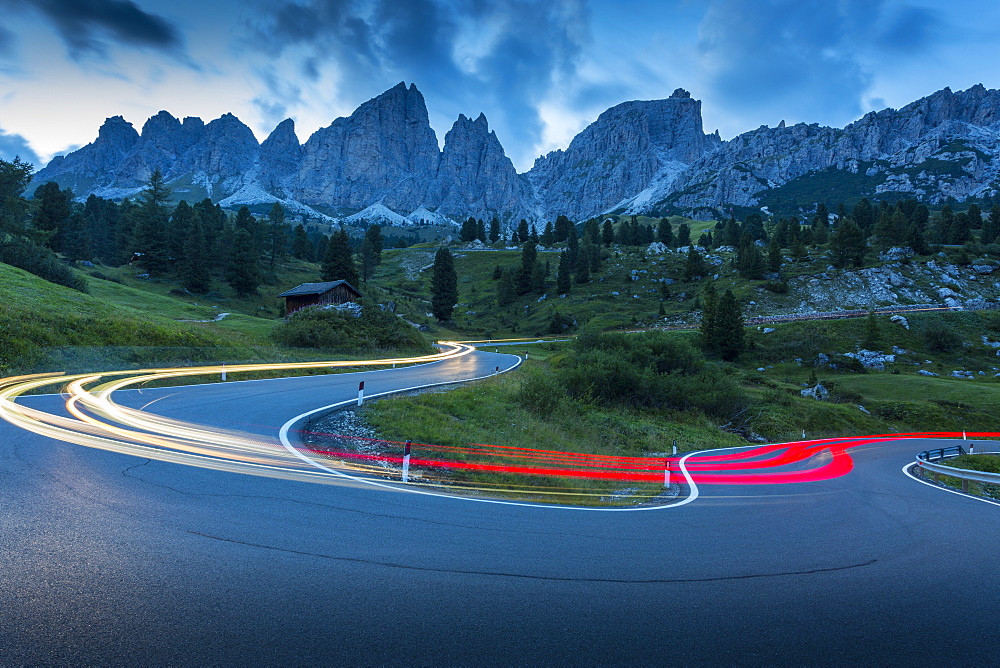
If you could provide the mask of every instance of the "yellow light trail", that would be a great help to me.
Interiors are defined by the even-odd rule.
[[[177,368],[161,368],[103,373],[67,375],[60,373],[33,374],[0,379],[0,417],[21,428],[48,437],[90,447],[164,461],[227,471],[322,482],[352,483],[322,470],[311,468],[288,452],[278,441],[236,431],[193,424],[118,405],[113,399],[114,392],[154,380],[227,373],[421,364],[462,357],[475,351],[471,346],[442,341],[443,351],[430,355],[381,359],[295,363],[224,365]],[[49,387],[62,391],[68,416],[39,410],[18,402],[25,394]],[[372,468],[344,465],[352,470]]]

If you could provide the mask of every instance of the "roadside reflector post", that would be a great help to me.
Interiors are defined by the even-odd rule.
[[[665,462],[664,477],[664,488],[670,488],[670,470],[669,468],[670,464],[670,460],[666,458]]]
[[[404,483],[408,482],[409,467],[410,463],[412,441],[408,439],[405,443],[404,450],[402,476],[402,480]]]
[[[966,432],[967,431],[963,430],[963,440],[967,440],[967,437]]]
[[[806,434],[805,430],[802,430],[802,439],[804,440],[806,438]]]
[[[675,438],[673,441],[672,452],[672,454],[675,455],[677,454],[677,442]]]
[[[359,385],[358,394],[358,398],[357,405],[362,406],[364,398],[364,381],[360,381]]]
[[[975,443],[970,443],[969,450],[969,454],[974,454]]]
[[[529,356],[529,354],[526,350],[524,358],[526,360],[528,360]]]
[[[496,376],[499,372],[499,366],[496,366],[495,369],[495,374]]]
[[[227,373],[225,367],[225,363],[222,363],[222,367],[221,378],[222,382],[227,380]]]

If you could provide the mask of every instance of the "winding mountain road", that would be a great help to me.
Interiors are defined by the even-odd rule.
[[[931,664],[987,664],[1000,662],[995,636],[1000,617],[1000,572],[995,568],[1000,508],[916,483],[900,471],[929,441],[888,441],[853,449],[854,469],[842,477],[808,483],[703,486],[693,504],[640,512],[615,512],[473,502],[371,487],[362,483],[321,484],[190,467],[63,443],[0,422],[0,664],[476,664]],[[369,393],[477,376],[512,365],[514,356],[480,352],[465,357],[405,369],[123,392],[117,401],[166,416],[274,439],[284,421],[309,409],[353,398],[362,378]],[[62,411],[63,398],[49,395],[18,400],[44,410]]]

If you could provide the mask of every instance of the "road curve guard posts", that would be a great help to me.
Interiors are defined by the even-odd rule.
[[[940,474],[962,479],[962,492],[968,493],[968,481],[973,481],[991,484],[1000,484],[1000,474],[987,472],[956,468],[935,463],[942,460],[966,454],[966,450],[960,445],[924,451],[917,455],[915,465],[932,473],[936,482]]]

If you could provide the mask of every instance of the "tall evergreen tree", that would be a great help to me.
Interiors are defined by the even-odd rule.
[[[292,243],[292,255],[298,259],[309,261],[313,260],[313,246],[308,237],[303,225],[299,224],[294,229]]]
[[[22,161],[17,155],[12,162],[0,159],[0,231],[5,231],[17,233],[24,231],[27,219],[28,203],[23,194],[31,180],[33,169],[32,164]]]
[[[700,297],[702,309],[702,315],[700,327],[704,349],[714,352],[719,349],[719,334],[716,322],[718,313],[718,296],[714,282],[708,282]]]
[[[571,275],[572,271],[568,253],[564,251],[560,255],[560,259],[557,271],[556,287],[559,294],[568,294],[571,286]]]
[[[174,209],[170,217],[168,233],[169,254],[179,262],[183,257],[186,239],[190,231],[196,215],[194,211],[185,200],[181,200]]]
[[[554,230],[554,239],[556,243],[567,241],[569,236],[569,232],[573,227],[572,223],[565,215],[559,215],[555,223]]]
[[[487,241],[487,235],[484,220],[478,219],[476,222],[476,239],[484,243]]]
[[[857,267],[863,266],[865,250],[865,238],[862,230],[855,222],[851,215],[838,224],[831,240],[830,246],[833,256],[833,265],[840,268],[850,265]]]
[[[259,257],[256,246],[247,229],[240,228],[235,230],[233,238],[233,246],[230,255],[226,273],[226,280],[236,293],[240,296],[255,294],[261,281]]]
[[[745,324],[742,311],[732,291],[727,289],[718,302],[717,313],[714,319],[719,338],[717,352],[724,360],[731,361],[735,360],[745,349]]]
[[[284,209],[279,202],[275,202],[268,213],[266,239],[266,255],[270,272],[274,273],[276,261],[285,256],[288,242],[286,232],[285,213]]]
[[[690,228],[687,223],[681,223],[678,229],[676,237],[676,243],[678,247],[691,246]]]
[[[531,230],[529,230],[529,225],[525,219],[521,219],[518,224],[517,231],[518,237],[521,243],[523,243],[528,240],[531,235]]]
[[[540,240],[542,245],[547,247],[552,245],[554,242],[554,229],[553,225],[551,221],[547,221],[542,235]]]
[[[991,244],[995,242],[1000,235],[1000,205],[994,205],[987,219],[984,221],[983,226],[981,239],[983,244]]]
[[[206,293],[211,287],[211,272],[208,257],[209,250],[201,218],[196,215],[193,219],[189,230],[184,241],[184,247],[180,262],[180,277],[183,287],[193,293]]]
[[[458,298],[458,281],[452,254],[446,247],[440,247],[436,253],[432,269],[431,286],[431,302],[433,315],[440,321],[445,321],[449,320]]]
[[[321,277],[323,281],[344,280],[356,287],[359,282],[359,276],[353,260],[348,234],[342,229],[335,232],[328,241],[321,266]]]
[[[500,236],[500,222],[498,218],[495,217],[491,219],[489,226],[489,238],[490,242],[495,243],[499,240]]]
[[[63,224],[61,232],[61,251],[71,260],[89,260],[93,257],[91,236],[85,219],[81,211],[73,211]]]
[[[369,226],[366,232],[365,238],[370,241],[373,253],[374,253],[374,261],[377,266],[381,261],[381,254],[384,248],[384,239],[382,234],[381,225],[374,224]]]
[[[613,225],[610,219],[606,219],[603,224],[602,229],[602,241],[605,246],[610,247],[614,242],[614,230]]]
[[[164,276],[169,270],[171,262],[167,229],[168,210],[166,206],[170,193],[160,170],[156,169],[151,176],[146,189],[140,195],[141,204],[139,208],[134,233],[135,252],[140,254],[139,263],[152,277]]]
[[[257,248],[247,229],[239,228],[233,235],[233,246],[232,251],[229,255],[229,262],[226,268],[226,281],[236,294],[242,297],[249,295],[257,294],[257,288],[260,284],[260,257],[257,253]]]
[[[470,242],[476,239],[476,219],[470,216],[462,223],[459,238],[461,242]]]
[[[376,264],[376,257],[373,242],[367,235],[363,239],[360,251],[360,271],[362,280],[366,282],[374,271]]]
[[[35,209],[33,217],[33,227],[44,234],[44,238],[51,247],[57,249],[61,248],[60,230],[66,223],[72,212],[73,192],[68,189],[62,191],[57,183],[50,181],[36,188],[34,192]]]
[[[696,278],[704,276],[707,272],[707,267],[704,260],[696,247],[691,247],[688,252],[683,273],[685,280],[692,280]]]

